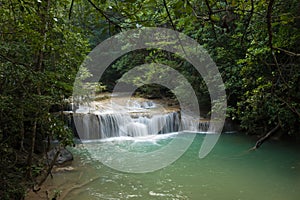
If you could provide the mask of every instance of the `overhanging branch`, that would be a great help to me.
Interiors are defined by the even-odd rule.
[[[103,16],[103,17],[110,23],[116,26],[117,28],[122,29],[122,27],[110,19],[106,14],[106,13],[96,6],[91,0],[86,0]]]
[[[206,5],[208,9],[209,19],[211,23],[213,34],[216,40],[217,40],[217,36],[214,25],[214,20],[212,18],[213,12],[209,4],[208,0],[205,0]]]
[[[264,136],[259,139],[256,143],[255,146],[248,150],[250,151],[258,149],[266,140],[280,128],[280,123],[278,123],[276,127],[275,127]]]
[[[291,56],[300,56],[300,53],[295,53],[281,48],[277,47],[272,47],[275,49],[283,52]]]
[[[176,28],[171,17],[169,10],[167,6],[166,0],[163,0],[163,3],[167,13],[169,19],[171,24],[174,31],[176,31]]]

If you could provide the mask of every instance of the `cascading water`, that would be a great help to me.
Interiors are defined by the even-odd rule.
[[[209,121],[202,122],[196,121],[191,118],[182,118],[179,111],[158,113],[150,111],[158,106],[152,102],[141,102],[143,103],[135,102],[128,102],[127,107],[128,112],[105,111],[107,112],[86,112],[87,109],[79,108],[77,112],[73,113],[73,119],[76,125],[76,131],[81,140],[90,140],[124,136],[129,136],[134,137],[169,133],[187,130],[196,132],[207,131],[209,125]]]

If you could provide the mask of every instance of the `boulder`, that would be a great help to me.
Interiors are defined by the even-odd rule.
[[[68,150],[64,148],[62,148],[61,150],[60,148],[60,153],[57,158],[55,164],[58,165],[62,165],[73,160],[73,156],[71,152]],[[54,147],[56,148],[54,148],[47,153],[48,157],[48,159],[49,163],[51,163],[55,156],[58,150],[58,148]]]

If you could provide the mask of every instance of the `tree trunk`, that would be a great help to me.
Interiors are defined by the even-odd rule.
[[[38,184],[38,187],[40,187],[46,180],[49,175],[50,175],[54,165],[55,165],[55,163],[60,153],[60,146],[56,153],[51,163],[49,165],[48,163],[48,168],[46,173],[45,173],[43,177]],[[47,151],[46,154],[47,156]],[[48,155],[47,158],[48,160]],[[51,176],[52,178],[52,175]]]
[[[28,168],[27,175],[28,178],[32,178],[32,170],[33,156],[35,148],[36,131],[37,127],[37,118],[36,118],[33,124],[32,131],[31,140],[31,144],[30,149],[27,160],[27,164]]]
[[[47,0],[46,4],[44,5],[40,11],[39,16],[41,19],[40,30],[39,32],[43,39],[43,43],[41,47],[37,51],[35,67],[35,71],[40,73],[43,72],[43,65],[44,53],[46,46],[47,33],[48,25],[48,14],[50,7],[50,0]],[[33,158],[35,147],[35,143],[37,132],[37,125],[39,117],[40,116],[39,111],[36,111],[34,118],[33,127],[32,129],[31,142],[30,150],[28,156],[27,164],[28,168],[27,175],[28,178],[32,178],[32,170]],[[43,95],[42,94],[40,85],[38,83],[36,90],[36,94],[39,96]],[[40,100],[36,102],[39,103]]]
[[[255,145],[255,146],[250,149],[249,150],[249,151],[258,149],[266,140],[280,128],[280,124],[278,122],[277,126],[270,131],[265,135],[258,140]]]
[[[24,109],[22,106],[21,110],[21,114],[20,112],[21,117],[20,126],[20,150],[24,152],[26,152],[25,148],[24,147],[25,132],[24,121]]]

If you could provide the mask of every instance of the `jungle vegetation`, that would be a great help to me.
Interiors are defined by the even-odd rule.
[[[270,134],[278,131],[295,138],[300,137],[300,61],[300,2],[296,0],[178,0],[171,1],[165,0],[56,0],[1,0],[0,5],[0,137],[0,199],[23,199],[27,188],[37,189],[43,183],[35,181],[37,176],[48,176],[53,164],[44,162],[44,156],[50,147],[50,140],[58,139],[62,147],[72,144],[72,132],[66,125],[61,111],[65,109],[72,92],[74,80],[79,67],[91,50],[100,43],[111,36],[126,30],[147,27],[162,27],[172,29],[183,33],[194,39],[206,49],[217,65],[225,84],[228,104],[227,117],[239,123],[243,131],[249,134],[268,134],[254,146],[258,148]],[[107,91],[111,91],[117,80],[126,72],[138,65],[150,62],[166,64],[181,72],[193,86],[201,104],[209,104],[209,95],[200,75],[186,62],[167,52],[152,49],[132,52],[123,56],[111,65],[100,81]],[[139,92],[143,94],[159,93],[163,96],[171,96],[168,90],[154,85],[141,88]]]

